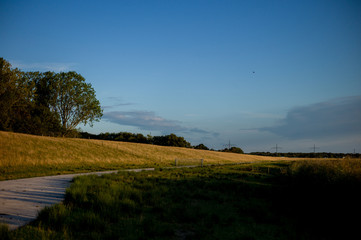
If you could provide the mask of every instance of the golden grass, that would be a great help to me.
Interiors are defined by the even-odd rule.
[[[24,177],[47,175],[67,173],[97,171],[104,170],[128,168],[159,167],[173,166],[175,158],[193,158],[204,159],[204,164],[221,164],[260,161],[291,160],[286,158],[279,158],[220,152],[173,147],[168,147],[144,144],[96,140],[69,138],[62,138],[46,137],[15,133],[0,131],[0,180]]]
[[[321,181],[326,183],[330,183],[346,181],[361,182],[361,159],[344,158],[346,159],[339,160],[321,161],[323,160],[305,161],[297,161],[290,165],[290,170],[291,174],[303,180],[308,179],[315,183]]]

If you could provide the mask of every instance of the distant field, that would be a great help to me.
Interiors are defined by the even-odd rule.
[[[70,173],[109,170],[114,169],[173,166],[175,158],[181,158],[185,159],[190,158],[204,159],[204,164],[220,164],[259,161],[268,161],[279,160],[280,158],[256,156],[242,154],[228,153],[173,147],[168,147],[145,144],[122,142],[68,138],[62,138],[46,137],[0,131],[0,180],[37,176],[52,175]]]

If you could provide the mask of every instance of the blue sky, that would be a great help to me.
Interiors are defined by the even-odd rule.
[[[83,130],[94,133],[128,131],[138,133],[157,135],[173,133],[184,137],[194,145],[201,143],[215,149],[222,149],[229,141],[246,152],[259,151],[273,151],[277,143],[281,151],[310,152],[315,144],[319,151],[334,152],[361,152],[361,2],[340,0],[286,1],[196,1],[179,0],[149,1],[14,1],[0,0],[0,55],[14,66],[26,71],[77,71],[93,86],[104,110],[104,117],[92,127],[80,126]]]

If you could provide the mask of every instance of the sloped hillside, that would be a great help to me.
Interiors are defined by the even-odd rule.
[[[15,133],[0,131],[0,180],[24,177],[50,175],[68,173],[106,170],[111,169],[155,167],[165,167],[174,165],[175,158],[190,159],[204,159],[204,164],[235,163],[249,161],[275,160],[275,158],[248,155],[182,148],[158,146],[154,145],[133,143],[69,138],[62,138],[46,137]]]

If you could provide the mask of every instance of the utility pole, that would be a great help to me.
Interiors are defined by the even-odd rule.
[[[315,143],[313,147],[310,148],[313,149],[313,152],[315,155],[316,149],[319,149],[319,147],[316,147]]]
[[[277,146],[279,145],[277,144],[276,143],[276,147],[272,147],[271,149],[276,149],[276,155],[278,153],[278,149],[282,148]]]
[[[223,145],[226,147],[228,147],[228,149],[229,149],[235,145],[231,145],[230,139],[228,143],[228,144]]]

